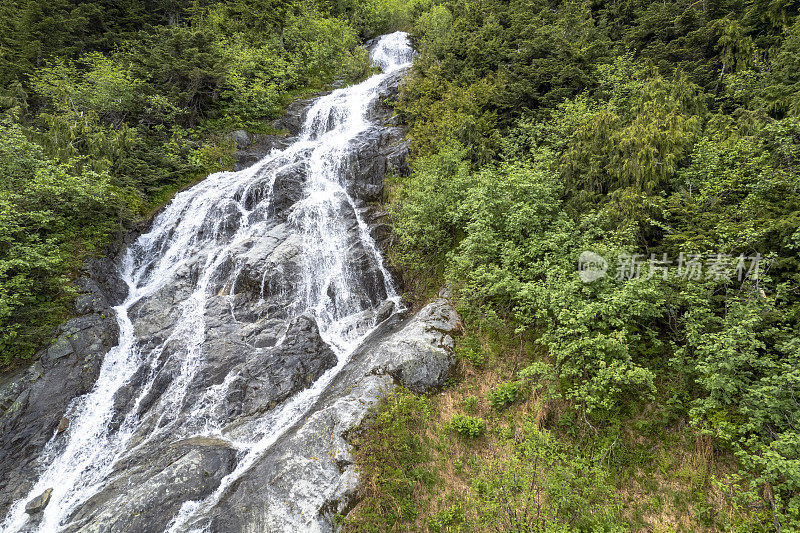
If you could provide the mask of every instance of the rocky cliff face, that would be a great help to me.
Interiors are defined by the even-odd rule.
[[[320,99],[294,103],[280,124],[290,135],[278,139],[237,133],[241,172],[214,176],[176,198],[144,234],[132,240],[126,253],[96,264],[83,281],[75,317],[60,328],[51,346],[30,367],[0,381],[0,513],[5,531],[31,531],[331,531],[334,514],[348,511],[357,497],[358,477],[352,465],[347,437],[372,406],[399,383],[419,392],[442,384],[450,371],[458,316],[444,297],[436,300],[411,317],[404,316],[378,249],[391,239],[379,202],[387,169],[405,173],[406,142],[385,101],[395,95],[403,73],[395,57],[410,58],[398,37],[373,55],[389,72]]]
[[[87,393],[93,386],[98,375],[103,355],[118,342],[118,328],[111,305],[114,299],[119,297],[119,282],[113,268],[113,258],[89,265],[86,276],[79,280],[80,294],[76,301],[75,310],[76,316],[60,326],[50,347],[37,354],[32,365],[0,379],[0,514],[4,514],[12,502],[24,497],[35,479],[39,465],[39,454],[46,444],[61,427],[61,433],[68,429],[69,420],[62,417],[66,407],[74,397]]]
[[[439,298],[411,317],[395,316],[385,322],[353,355],[347,366],[316,402],[310,414],[273,444],[216,502],[208,520],[203,520],[199,525],[212,532],[263,531],[331,531],[335,529],[334,515],[348,512],[358,500],[358,475],[353,464],[347,435],[364,419],[370,408],[399,384],[420,391],[443,385],[454,362],[452,347],[459,320],[447,299]],[[236,468],[236,451],[226,440],[196,437],[169,443],[149,443],[119,466],[104,489],[83,505],[73,517],[65,531],[98,532],[111,531],[163,532],[184,501],[198,500],[212,495],[222,479]],[[268,392],[259,403],[278,400],[265,369],[260,378],[247,379],[246,387],[266,387]],[[237,421],[242,422],[255,413],[246,410]],[[321,369],[326,365],[324,356],[312,368]],[[318,342],[306,337],[302,342]]]

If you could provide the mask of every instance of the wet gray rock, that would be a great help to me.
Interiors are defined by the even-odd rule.
[[[40,512],[46,507],[49,502],[53,489],[48,487],[44,492],[27,503],[25,507],[25,512],[31,515],[36,514]]]
[[[356,139],[348,170],[349,177],[348,182],[350,195],[366,202],[373,202],[382,199],[384,177],[389,170],[402,175],[407,174],[406,156],[408,149],[408,145],[404,140],[404,132],[403,128],[382,126],[367,130]]]
[[[112,277],[113,263],[96,262],[88,267],[91,277],[80,278],[77,283],[80,291],[75,307],[76,316],[58,327],[51,345],[35,355],[32,365],[0,378],[0,515],[4,515],[9,505],[15,500],[25,496],[35,480],[38,454],[56,433],[66,408],[74,398],[89,391],[97,378],[103,355],[118,342],[118,328],[111,306],[119,296],[119,285],[115,282],[106,285],[92,278],[105,279]]]
[[[65,532],[96,533],[118,531],[128,531],[140,533],[162,533],[167,525],[166,517],[174,516],[185,501],[200,499],[211,493],[235,465],[236,452],[225,441],[211,438],[192,438],[155,449],[151,447],[141,450],[121,463],[106,488],[86,502],[75,515]]]
[[[237,130],[236,135],[233,139],[236,144],[237,149],[234,170],[240,170],[248,167],[254,164],[260,160],[274,149],[280,149],[284,148],[290,144],[291,138],[288,133],[278,134],[264,134],[244,132],[243,130]]]
[[[280,130],[286,130],[291,137],[295,137],[300,134],[304,123],[307,111],[318,97],[329,93],[323,92],[313,98],[294,100],[287,108],[284,113],[280,118],[273,122],[273,127]]]
[[[0,417],[8,413],[10,416],[14,412],[19,409],[20,399],[20,395],[25,391],[42,376],[42,366],[39,360],[27,367],[21,368],[14,372],[0,377]]]
[[[368,224],[370,228],[370,235],[381,250],[385,254],[395,241],[395,237],[389,224],[389,211],[380,204],[368,204],[362,211],[362,216]]]
[[[398,72],[392,75],[385,87],[380,101],[370,112],[368,118],[378,124],[361,135],[353,148],[353,157],[349,163],[348,178],[348,192],[362,201],[369,202],[381,200],[383,190],[383,178],[388,170],[401,175],[407,175],[409,171],[407,161],[411,141],[405,138],[405,129],[397,124],[397,120],[392,103],[396,100],[399,90],[399,80],[403,73]],[[287,133],[279,135],[258,134],[237,130],[228,135],[237,144],[237,161],[234,170],[240,170],[256,163],[273,150],[285,148],[300,134],[305,116],[315,99],[294,100],[283,116],[272,123],[272,127]],[[302,183],[303,179],[295,168],[289,174],[289,178]]]
[[[321,402],[321,406],[302,425],[271,449],[221,502],[209,529],[214,533],[256,531],[334,531],[334,514],[344,514],[356,504],[358,497],[358,480],[346,435],[363,420],[369,409],[394,387],[390,376],[361,375],[358,379],[344,380]],[[257,499],[252,494],[262,494]]]
[[[335,514],[346,514],[357,503],[359,482],[353,463],[350,435],[364,420],[370,409],[400,384],[420,392],[443,385],[456,361],[451,348],[460,327],[460,319],[448,299],[438,298],[404,321],[396,317],[385,323],[351,358],[347,365],[318,403],[312,415],[287,434],[240,480],[235,489],[222,498],[209,529],[214,533],[256,531],[335,531]]]
[[[272,195],[272,202],[274,213],[280,216],[285,214],[289,208],[304,197],[304,187],[306,179],[306,170],[302,163],[298,163],[282,169],[277,173],[273,186]]]
[[[309,386],[327,370],[336,364],[337,358],[330,348],[321,338],[315,320],[308,315],[302,315],[290,323],[286,333],[286,342],[275,348],[260,353],[246,362],[242,367],[236,370],[237,377],[228,390],[228,404],[231,409],[229,416],[249,418],[262,415],[296,392]]]
[[[184,263],[173,280],[128,310],[141,353],[159,349],[152,363],[139,369],[112,399],[118,413],[130,412],[138,421],[129,445],[104,487],[73,513],[65,530],[71,532],[163,531],[184,502],[208,497],[235,466],[238,453],[226,439],[189,437],[203,428],[180,424],[188,410],[202,404],[207,395],[215,395],[214,418],[225,421],[224,433],[242,439],[256,423],[290,397],[310,386],[339,362],[310,315],[294,317],[292,298],[303,269],[301,252],[306,243],[292,223],[292,208],[303,197],[307,171],[301,164],[280,169],[270,190],[268,168],[241,194],[244,205],[256,205],[267,192],[273,194],[272,211],[253,215],[247,222],[259,225],[259,237],[240,241],[225,260],[210,268],[204,251]],[[348,436],[382,397],[399,384],[420,391],[443,384],[454,360],[451,350],[458,319],[446,300],[437,300],[414,316],[402,321],[387,296],[381,269],[368,260],[369,254],[359,239],[358,213],[381,248],[392,242],[386,213],[376,202],[382,199],[385,172],[405,173],[408,145],[388,103],[397,96],[393,77],[369,117],[376,124],[354,141],[352,156],[345,164],[348,189],[356,205],[343,197],[338,215],[346,229],[345,259],[361,290],[350,296],[369,309],[352,324],[353,329],[383,323],[348,361],[305,419],[292,428],[225,493],[209,527],[213,531],[332,531],[334,514],[348,512],[358,498],[358,477],[353,466]],[[126,297],[127,288],[112,267],[118,259],[114,254],[81,282],[73,318],[63,324],[32,365],[0,380],[0,519],[12,502],[26,496],[43,465],[40,453],[48,440],[62,447],[73,430],[62,420],[72,400],[93,388],[103,355],[118,342],[119,331],[112,308]],[[311,100],[296,101],[273,126],[285,134],[267,135],[236,131],[229,136],[238,148],[238,169],[255,163],[272,149],[285,147],[298,135]],[[179,329],[183,306],[201,276],[208,275],[207,291],[195,301],[203,310],[203,337],[192,354],[176,338],[196,331],[189,325]],[[229,224],[203,226],[202,235],[232,236],[242,215],[230,205],[213,206]],[[193,356],[203,360],[202,368],[192,375],[184,396],[176,395],[171,383]],[[135,232],[121,240],[119,250],[137,236]],[[124,424],[121,413],[111,423],[112,428]]]

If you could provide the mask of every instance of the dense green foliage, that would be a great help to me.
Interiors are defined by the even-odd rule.
[[[487,394],[487,400],[493,408],[500,410],[513,403],[525,395],[525,383],[522,381],[511,381],[502,383],[491,389]]]
[[[78,170],[74,164],[62,163],[47,157],[40,146],[26,139],[19,125],[3,123],[0,127],[0,172],[2,176],[0,202],[0,323],[6,324],[0,343],[3,354],[25,354],[36,348],[41,335],[47,335],[60,317],[58,306],[59,299],[69,296],[69,286],[63,277],[80,265],[80,258],[95,242],[103,242],[115,229],[115,221],[125,216],[124,196],[112,183],[107,173],[98,173],[88,169]],[[20,308],[31,310],[24,317],[32,323],[25,328],[18,317]]]
[[[449,0],[421,14],[413,31],[420,55],[401,98],[400,113],[408,121],[416,152],[413,175],[395,184],[394,223],[402,242],[392,254],[415,290],[444,278],[455,288],[468,328],[489,334],[511,330],[533,355],[518,379],[530,381],[546,398],[570,403],[589,435],[611,434],[644,409],[659,409],[666,424],[685,419],[737,458],[739,474],[726,480],[746,507],[762,511],[776,531],[800,529],[800,372],[800,255],[800,107],[800,21],[796,2],[639,2],[523,2],[515,0]],[[575,267],[583,250],[597,253],[608,261],[607,275],[591,283],[582,282]],[[498,408],[511,403],[519,380],[490,393]],[[481,355],[467,346],[468,360],[484,364]]]
[[[1,0],[0,5],[0,112],[2,123],[0,190],[3,222],[0,257],[0,366],[29,357],[46,339],[53,326],[69,312],[70,282],[86,256],[101,249],[122,227],[168,200],[175,191],[210,173],[232,166],[234,144],[225,134],[237,128],[271,133],[271,124],[293,97],[324,88],[336,79],[344,83],[364,77],[371,68],[361,40],[415,15],[419,2],[397,3],[391,11],[369,1],[336,5],[310,0],[131,1],[127,2],[56,0]]]

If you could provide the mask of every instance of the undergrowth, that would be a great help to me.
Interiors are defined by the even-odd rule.
[[[403,390],[390,395],[368,419],[355,442],[357,468],[363,484],[361,501],[343,521],[343,532],[384,531],[474,532],[485,531],[551,532],[574,531],[610,532],[627,531],[770,531],[769,511],[747,500],[733,477],[736,467],[734,456],[692,427],[684,410],[665,401],[644,401],[598,426],[587,423],[575,405],[551,393],[550,383],[529,378],[533,374],[519,371],[544,358],[529,341],[498,330],[490,333],[471,330],[457,342],[459,380],[439,393],[422,397]]]

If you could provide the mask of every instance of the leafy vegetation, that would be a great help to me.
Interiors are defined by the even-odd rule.
[[[0,124],[0,174],[3,178],[0,200],[0,321],[6,325],[0,338],[0,350],[5,357],[24,356],[37,347],[42,335],[47,335],[61,317],[60,301],[72,295],[65,276],[80,266],[80,258],[98,242],[104,242],[116,229],[115,220],[126,216],[128,206],[124,192],[114,186],[108,174],[77,168],[75,163],[62,163],[47,157],[41,146],[28,140],[18,124]],[[24,320],[33,322],[24,328]]]
[[[435,478],[424,465],[430,455],[427,439],[420,434],[430,414],[430,408],[426,399],[400,389],[385,399],[374,421],[355,440],[355,444],[361,451],[358,462],[362,488],[367,496],[358,516],[350,522],[350,527],[357,530],[378,531],[390,529],[402,523],[412,521],[417,517],[415,495],[418,484],[431,485]]]
[[[399,243],[391,254],[416,296],[444,282],[452,286],[468,332],[458,348],[466,383],[502,377],[483,393],[500,418],[488,421],[487,432],[509,417],[520,423],[534,413],[559,413],[541,420],[552,443],[569,451],[562,464],[544,468],[559,480],[559,469],[596,469],[598,491],[608,481],[627,491],[639,476],[621,449],[638,450],[641,440],[651,441],[668,465],[660,475],[682,475],[679,446],[702,448],[703,474],[687,480],[684,497],[691,502],[692,520],[659,524],[642,502],[628,503],[621,514],[604,505],[603,523],[563,522],[569,507],[547,516],[487,525],[471,514],[451,530],[577,530],[654,527],[792,531],[800,529],[800,461],[798,351],[800,200],[800,109],[797,104],[800,21],[796,3],[668,1],[548,2],[505,0],[444,0],[417,17],[413,33],[419,56],[397,107],[414,141],[413,174],[394,181],[392,212]],[[576,266],[584,250],[603,257],[609,270],[591,283],[580,279]],[[490,492],[534,497],[513,477],[492,481]],[[529,385],[538,404],[518,403],[517,391]],[[664,498],[665,485],[643,488],[648,498]],[[586,509],[598,498],[578,489]],[[490,499],[481,502],[478,513],[493,507]],[[668,438],[670,431],[683,435],[680,443]]]
[[[363,77],[370,71],[362,40],[408,26],[419,54],[396,108],[414,143],[412,175],[392,178],[392,222],[400,241],[390,253],[408,288],[419,300],[445,282],[452,287],[467,330],[457,347],[462,380],[431,399],[400,392],[389,397],[355,443],[366,497],[345,521],[345,528],[369,531],[408,529],[440,531],[614,531],[630,529],[764,531],[800,531],[800,171],[800,6],[792,1],[492,0],[260,0],[146,1],[0,0],[0,365],[16,364],[35,352],[70,308],[71,282],[85,258],[97,253],[125,226],[149,214],[176,191],[205,175],[232,166],[234,146],[227,133],[238,128],[266,132],[292,98]],[[576,266],[585,250],[605,259],[608,271],[589,283],[580,278]]]
[[[511,381],[502,383],[491,389],[487,394],[487,399],[493,408],[500,410],[513,403],[524,395],[525,391],[525,386],[524,382],[518,381]]]
[[[486,427],[486,423],[483,419],[458,413],[451,418],[450,423],[453,429],[462,436],[470,438],[476,438],[482,435],[485,431]]]

